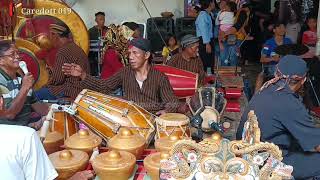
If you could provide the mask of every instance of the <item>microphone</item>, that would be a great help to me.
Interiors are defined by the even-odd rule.
[[[66,105],[70,105],[71,103],[71,101],[63,100],[40,100],[41,103],[48,103],[53,104]]]
[[[26,63],[24,61],[20,61],[19,64],[19,66],[22,70],[24,74],[26,74],[30,71],[28,71]]]

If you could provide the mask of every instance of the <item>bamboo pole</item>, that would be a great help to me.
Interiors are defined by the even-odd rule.
[[[319,4],[318,15],[317,30],[317,42],[316,55],[319,56],[320,56],[320,2]]]

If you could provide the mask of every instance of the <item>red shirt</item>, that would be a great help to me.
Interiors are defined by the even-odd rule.
[[[302,41],[303,44],[308,45],[312,45],[312,46],[316,45],[317,41],[317,32],[309,30],[307,32],[306,30],[303,34]]]
[[[120,56],[119,55],[116,50],[112,49],[108,49],[105,54],[104,56],[102,69],[101,74],[101,79],[107,79],[114,74],[120,70],[123,66],[123,65],[121,62]]]

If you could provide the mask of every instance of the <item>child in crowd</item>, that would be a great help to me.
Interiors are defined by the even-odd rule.
[[[222,9],[220,15],[218,16],[219,24],[219,33],[228,31],[234,24],[234,15],[237,10],[237,5],[235,2],[229,1],[226,5],[224,9]],[[219,39],[219,46],[221,51],[223,51],[224,50],[223,39]]]
[[[166,41],[167,46],[164,46],[163,48],[162,55],[165,60],[169,60],[171,57],[179,52],[179,47],[176,37],[173,35],[169,35]]]
[[[317,17],[315,16],[309,16],[306,21],[307,27],[308,25],[308,30],[303,33],[302,38],[302,44],[303,44],[309,47],[309,52],[303,57],[306,58],[311,58],[316,55],[315,54],[317,41]]]
[[[293,44],[296,44],[298,42],[298,38],[301,30],[301,26],[299,22],[298,23],[297,15],[292,15],[292,16],[289,21],[287,25],[286,26],[286,37],[290,38]]]

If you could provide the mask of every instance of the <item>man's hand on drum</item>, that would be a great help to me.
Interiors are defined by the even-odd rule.
[[[83,69],[78,65],[73,63],[69,64],[70,63],[64,63],[64,65],[62,67],[62,72],[64,72],[64,74],[69,76],[80,77],[82,80],[85,79],[86,75],[85,71],[83,71]]]
[[[160,116],[167,113],[166,112],[165,110],[160,110],[162,111],[159,111],[155,114],[158,116]]]

